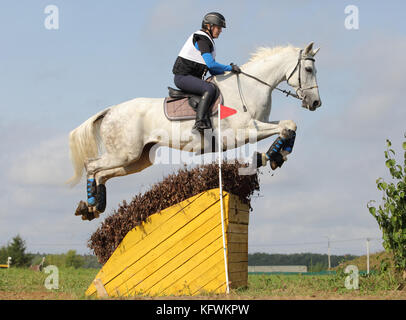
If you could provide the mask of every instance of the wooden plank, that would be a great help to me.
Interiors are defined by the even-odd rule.
[[[130,265],[116,278],[106,284],[106,288],[118,288],[121,293],[120,285],[124,283],[130,288],[144,281],[150,282],[154,279],[153,274],[159,270],[159,277],[163,277],[167,273],[171,271],[169,268],[175,263],[176,264],[186,254],[190,254],[191,256],[209,244],[214,239],[218,239],[221,226],[221,221],[217,206],[211,206],[202,214],[193,219],[173,234],[158,245],[148,251],[148,254],[139,259]],[[198,240],[199,242],[198,246],[193,246]],[[149,286],[144,283],[142,287]],[[170,261],[175,259],[175,262]]]
[[[204,193],[194,197],[195,201],[186,201],[187,206],[179,211],[180,204],[176,205],[165,210],[171,219],[164,219],[163,215],[158,215],[154,214],[151,218],[149,222],[145,223],[144,229],[136,228],[123,239],[124,246],[114,252],[118,252],[108,260],[97,277],[101,279],[106,288],[108,288],[108,283],[121,274],[125,270],[150,252],[154,248],[158,246],[163,242],[168,239],[186,224],[194,219],[195,217],[200,215],[199,208],[203,209],[214,205],[208,202],[209,197],[205,197]],[[87,294],[92,294],[96,288],[89,288]],[[129,247],[127,243],[133,243]]]
[[[236,280],[238,281],[234,281],[230,283],[230,288],[233,289],[244,288],[248,286],[248,281],[246,280]]]
[[[248,234],[249,233],[245,234],[227,233],[227,237],[228,243],[248,243]]]
[[[231,223],[229,222],[227,230],[227,233],[235,233],[248,234],[248,226],[247,224],[243,224]]]
[[[109,295],[115,296],[141,294],[157,295],[180,294],[197,294],[202,291],[225,293],[226,288],[225,277],[219,199],[219,189],[213,189],[200,194],[151,216],[147,222],[129,232],[96,277]],[[240,286],[246,284],[248,276],[248,235],[249,207],[241,203],[237,196],[223,192],[225,218],[227,255],[230,281],[234,282],[233,287]],[[93,283],[86,292],[87,295],[97,292]]]
[[[232,208],[230,203],[230,208],[228,214],[228,218],[230,222],[231,223],[248,224],[249,222],[249,213],[247,212],[241,211],[235,208]]]
[[[226,281],[225,277],[220,274],[217,275],[217,276],[213,278],[201,288],[200,288],[198,292],[209,292],[221,294],[225,294],[227,289]]]
[[[230,205],[230,209],[234,209],[235,208],[239,211],[248,213],[250,212],[249,205],[247,204],[242,203],[238,196],[233,194],[231,194]]]
[[[184,276],[187,269],[192,269],[194,265],[198,265],[202,263],[216,251],[222,247],[221,235],[219,232],[222,224],[217,224],[217,226],[205,234],[197,241],[193,239],[196,233],[192,234],[190,238],[191,245],[185,244],[186,248],[183,245],[183,241],[179,242],[178,245],[162,253],[160,259],[148,264],[142,269],[136,275],[125,282],[131,291],[136,291],[155,292],[160,290],[155,288],[159,282],[161,287],[166,285],[164,283],[173,282],[177,275]]]
[[[127,254],[142,241],[148,237],[162,234],[162,232],[171,232],[169,229],[178,223],[184,222],[178,220],[185,220],[190,219],[201,213],[195,209],[199,208],[201,203],[206,203],[207,200],[201,197],[205,194],[202,193],[195,196],[155,214],[151,215],[148,220],[130,231],[123,240],[110,258],[103,273],[108,274],[110,268],[115,270],[122,265],[123,261],[119,261],[124,258],[123,253]],[[192,210],[189,207],[194,206]]]
[[[228,250],[229,253],[233,253],[235,252],[237,253],[239,252],[246,253],[244,252],[248,253],[248,242],[238,243],[232,243],[228,242],[227,246]]]
[[[179,281],[183,283],[188,282],[190,277],[195,277],[197,273],[202,280],[205,276],[201,271],[208,262],[208,260],[213,258],[218,251],[222,251],[222,242],[221,235],[219,235],[219,227],[216,232],[217,238],[207,246],[207,243],[202,244],[206,248],[199,250],[198,244],[196,244],[195,252],[191,257],[189,253],[180,255],[169,265],[166,271],[170,270],[171,271],[164,276],[156,277],[154,285],[149,290],[155,294],[169,288],[173,288],[173,284]],[[223,259],[221,255],[216,255],[217,259]]]
[[[93,282],[93,283],[95,287],[97,292],[97,296],[100,298],[104,298],[108,297],[108,294],[101,281],[99,278],[96,278]]]
[[[247,271],[248,273],[248,262],[230,262],[228,265],[228,272],[230,273],[234,272]]]
[[[227,254],[228,260],[230,263],[239,262],[248,262],[248,252],[228,252]]]
[[[214,264],[209,267],[209,268],[205,270],[204,275],[205,273],[205,281],[199,281],[199,285],[194,285],[198,283],[197,282],[197,278],[189,284],[194,286],[194,290],[192,291],[192,295],[195,295],[207,293],[226,293],[226,283],[224,259],[221,259]],[[218,253],[223,255],[223,252]]]
[[[245,281],[243,280],[247,281],[248,277],[248,271],[238,271],[234,272],[230,272],[229,274],[229,278],[231,282],[236,281],[234,282]]]
[[[217,245],[218,249],[210,256],[201,261],[201,263],[192,263],[190,271],[187,264],[182,268],[176,271],[180,273],[184,272],[186,273],[177,278],[174,282],[168,282],[161,286],[161,289],[156,291],[158,295],[166,295],[195,294],[203,285],[205,283],[209,281],[213,274],[217,275],[221,273],[225,279],[223,249],[218,245],[223,242],[219,240]]]
[[[129,256],[138,257],[141,256],[134,247],[144,240],[148,234],[162,234],[162,226],[166,227],[169,221],[181,212],[184,212],[192,204],[196,205],[197,201],[206,193],[204,192],[184,201],[153,215],[142,225],[132,229],[126,236],[100,271],[96,277],[100,279],[105,284],[113,278],[119,275],[124,269]],[[86,292],[86,295],[91,295],[96,293],[96,289],[92,284]],[[152,244],[149,242],[144,241],[143,244]]]

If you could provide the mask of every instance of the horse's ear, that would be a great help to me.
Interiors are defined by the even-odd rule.
[[[320,49],[320,47],[314,50],[313,51],[311,54],[313,55],[311,56],[315,56]]]
[[[313,49],[314,42],[310,42],[306,47],[304,50],[304,54],[307,55],[309,55],[312,51],[312,47]]]

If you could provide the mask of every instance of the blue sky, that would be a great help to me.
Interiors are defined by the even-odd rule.
[[[293,119],[298,126],[295,148],[288,162],[272,176],[269,168],[262,169],[260,197],[253,199],[254,212],[251,216],[249,246],[249,252],[327,252],[327,236],[332,240],[332,254],[364,254],[366,237],[377,239],[382,235],[365,206],[370,199],[380,200],[381,194],[376,190],[375,181],[378,177],[388,177],[384,164],[385,139],[390,138],[399,154],[405,126],[406,113],[403,100],[406,42],[404,15],[406,4],[401,1],[384,2],[380,1],[185,1],[16,1],[2,0],[0,4],[0,105],[1,109],[0,128],[2,152],[0,156],[1,171],[0,200],[0,245],[4,245],[18,233],[26,240],[29,252],[66,252],[69,248],[87,254],[86,242],[105,216],[111,213],[121,201],[145,190],[177,166],[156,165],[138,174],[110,180],[107,185],[108,207],[100,219],[85,223],[73,215],[77,203],[85,197],[84,181],[70,190],[63,183],[73,173],[68,156],[68,133],[88,118],[105,107],[138,97],[164,97],[168,86],[173,86],[172,66],[180,49],[188,35],[199,28],[203,15],[210,11],[221,11],[227,19],[227,27],[216,42],[218,62],[244,64],[256,47],[292,44],[301,47],[312,41],[321,49],[317,56],[318,82],[323,105],[317,112],[307,112],[295,101],[275,92],[270,120]],[[48,30],[44,27],[45,7],[52,4],[59,8],[59,30]],[[344,27],[346,5],[355,5],[359,10],[359,30],[349,30]],[[272,142],[271,138],[258,144],[264,152]],[[371,250],[382,250],[379,240],[371,242]]]

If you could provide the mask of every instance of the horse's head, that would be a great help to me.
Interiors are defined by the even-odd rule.
[[[318,89],[316,75],[315,61],[314,57],[320,48],[313,50],[313,42],[312,42],[300,51],[297,60],[296,64],[293,69],[290,70],[286,76],[288,84],[294,88],[298,96],[302,101],[302,106],[312,111],[316,110],[317,108],[321,106],[321,102]]]

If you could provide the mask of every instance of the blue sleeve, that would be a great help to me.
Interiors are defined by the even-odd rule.
[[[219,63],[214,60],[212,54],[210,53],[204,53],[202,56],[209,70],[212,75],[221,74],[225,72],[226,71],[231,71],[232,69],[231,65],[224,65]]]
[[[209,70],[212,75],[222,74],[226,71],[231,71],[232,69],[231,65],[224,65],[219,63],[214,60],[212,54],[210,53],[203,53],[202,56]],[[195,46],[198,50],[199,49],[196,41]]]

